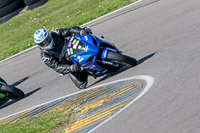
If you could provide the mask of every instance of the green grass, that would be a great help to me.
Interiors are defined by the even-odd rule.
[[[26,10],[21,11],[19,15],[16,16],[7,22],[0,25],[0,61],[10,56],[19,52],[35,45],[33,39],[33,35],[35,31],[40,28],[45,28],[51,31],[52,29],[59,28],[66,28],[74,26],[78,26],[99,17],[112,11],[122,7],[136,0],[49,0],[45,5],[33,10],[25,11]]]
[[[67,124],[68,124],[72,121],[69,119],[73,119],[74,115],[78,113],[78,111],[76,111],[72,108],[70,107],[66,107],[68,108],[62,108],[53,112],[39,115],[40,116],[26,118],[18,121],[14,123],[9,123],[0,125],[0,132],[3,133],[40,133],[63,132],[67,127],[66,123]]]

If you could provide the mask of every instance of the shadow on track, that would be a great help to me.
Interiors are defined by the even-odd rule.
[[[23,82],[28,79],[30,78],[28,77],[26,77],[12,84],[12,86],[16,86],[15,87]]]
[[[102,78],[94,83],[88,86],[87,88],[89,88],[96,84],[109,78],[116,75],[129,69],[133,67],[129,67],[125,66],[121,68],[116,72],[111,73],[106,75]],[[152,57],[157,53],[155,52],[151,54],[142,58],[143,59],[140,59],[136,62],[138,62],[137,66],[141,64],[147,60]]]
[[[155,52],[151,54],[142,58],[143,59],[138,60],[138,64],[136,65],[139,65],[143,63],[145,61],[152,57],[157,53]]]
[[[27,93],[26,95],[25,93],[25,98],[40,90],[41,88],[42,87],[38,88],[32,91]]]

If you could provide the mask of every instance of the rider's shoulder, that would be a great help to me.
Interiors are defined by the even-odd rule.
[[[60,34],[60,30],[58,29],[53,29],[51,32],[51,34]]]

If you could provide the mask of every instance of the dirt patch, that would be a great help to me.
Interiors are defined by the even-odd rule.
[[[53,120],[56,121],[61,121],[62,125],[61,123],[59,126],[52,128],[54,129],[49,130],[49,133],[58,133],[66,131],[64,130],[66,129],[73,123],[77,121],[77,120],[81,114],[81,110],[77,108],[72,108],[70,109],[65,111],[58,117]]]

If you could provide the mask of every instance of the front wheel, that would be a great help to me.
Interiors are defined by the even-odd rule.
[[[124,65],[129,66],[131,66],[132,67],[137,65],[137,60],[134,58],[124,55],[120,53],[117,53],[110,51],[109,50],[106,58],[107,59],[115,63]]]
[[[24,98],[24,92],[21,90],[13,86],[9,85],[2,85],[1,90],[0,88],[1,93],[2,93],[6,94],[9,98],[10,99],[19,100],[23,98]]]

